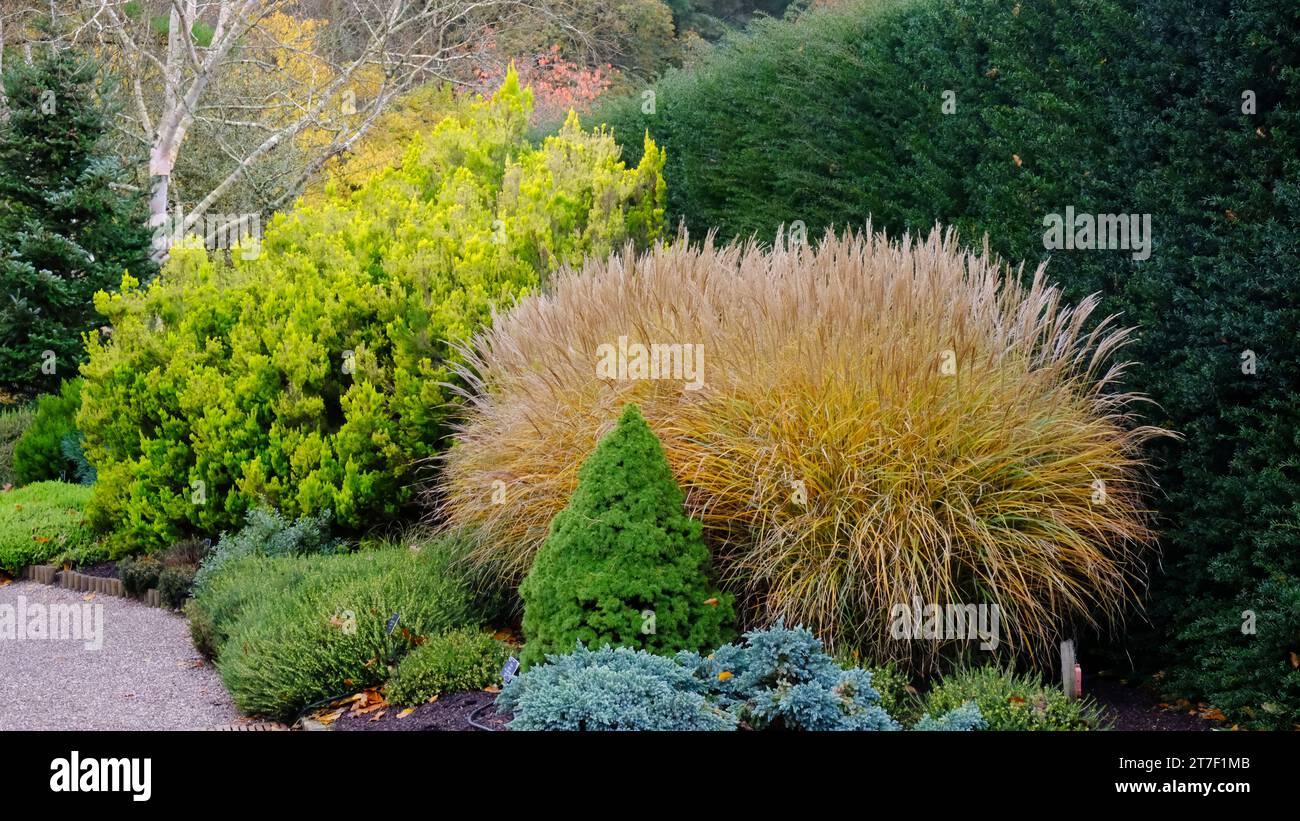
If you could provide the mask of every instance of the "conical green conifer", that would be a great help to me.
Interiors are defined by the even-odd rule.
[[[728,640],[733,612],[731,598],[709,586],[709,552],[703,541],[700,522],[683,514],[684,495],[675,482],[659,441],[635,405],[627,405],[613,431],[603,437],[579,471],[579,484],[567,507],[553,518],[548,536],[520,590],[524,602],[525,664],[541,662],[547,653],[570,653],[578,640],[594,649],[606,644],[631,647],[666,654],[681,650],[710,650]]]

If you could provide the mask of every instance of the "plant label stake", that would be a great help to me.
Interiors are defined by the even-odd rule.
[[[386,635],[391,635],[393,632],[398,622],[400,616],[400,612],[393,614],[387,622],[386,627]]]
[[[520,664],[517,658],[511,656],[506,662],[501,670],[501,674],[504,684],[509,684],[512,680],[519,669]]]
[[[1060,644],[1062,684],[1066,697],[1073,700],[1079,698],[1081,687],[1081,670],[1075,660],[1075,649],[1073,640],[1064,640]]]

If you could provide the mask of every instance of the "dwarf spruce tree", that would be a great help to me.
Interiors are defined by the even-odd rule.
[[[553,519],[548,536],[520,590],[524,603],[525,664],[541,662],[546,653],[571,653],[577,640],[594,649],[607,644],[670,653],[680,650],[710,650],[727,640],[732,614],[731,599],[709,586],[709,553],[703,541],[700,522],[683,514],[684,496],[673,477],[661,445],[635,405],[627,405],[613,431],[603,437],[579,471],[579,484],[568,505]]]
[[[95,292],[115,287],[126,269],[142,280],[153,271],[143,195],[120,186],[127,171],[105,144],[110,120],[95,87],[97,65],[75,52],[55,48],[36,57],[30,65],[19,59],[5,60],[3,81],[9,116],[0,129],[0,286],[5,296],[0,305],[0,388],[18,393],[57,392],[59,381],[74,375],[83,356],[82,334],[101,323],[93,302]]]

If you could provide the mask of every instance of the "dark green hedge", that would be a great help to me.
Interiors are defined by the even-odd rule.
[[[1100,290],[1105,309],[1140,327],[1129,384],[1155,399],[1148,420],[1184,434],[1154,451],[1164,562],[1153,572],[1147,617],[1130,625],[1134,656],[1179,693],[1208,698],[1242,722],[1284,727],[1300,720],[1300,673],[1291,662],[1300,647],[1300,204],[1300,8],[1291,0],[1101,0],[864,2],[784,21],[759,22],[693,71],[670,74],[655,87],[654,113],[644,113],[644,95],[613,102],[600,111],[635,162],[644,129],[666,150],[670,221],[684,220],[695,235],[773,237],[778,225],[801,220],[814,238],[828,226],[873,224],[893,232],[926,230],[936,221],[957,226],[965,239],[1031,265],[1050,256],[1049,273],[1074,298]],[[1079,213],[1151,213],[1155,244],[1150,259],[1137,262],[1128,251],[1045,251],[1043,218],[1071,206]],[[1241,356],[1249,349],[1256,357],[1256,373],[1243,374]],[[1254,635],[1242,634],[1244,610],[1256,614]],[[1254,91],[1256,114],[1242,113],[1245,91]],[[944,91],[952,90],[956,113],[943,113]]]

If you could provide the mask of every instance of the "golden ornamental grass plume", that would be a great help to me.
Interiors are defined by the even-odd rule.
[[[807,244],[691,246],[685,237],[640,256],[630,250],[557,277],[547,293],[530,296],[501,315],[463,350],[466,407],[435,498],[439,518],[473,542],[472,560],[511,581],[522,579],[553,518],[576,488],[578,468],[627,402],[636,402],[661,440],[692,515],[702,520],[724,584],[737,595],[750,625],[781,618],[807,626],[833,646],[922,669],[971,642],[900,640],[892,630],[896,606],[997,604],[1003,650],[1039,659],[1067,625],[1115,626],[1144,574],[1143,552],[1154,543],[1142,502],[1144,441],[1167,432],[1129,424],[1136,396],[1116,389],[1126,365],[1108,362],[1130,333],[1111,318],[1089,323],[1097,298],[1066,306],[1039,266],[1028,287],[990,256],[960,250],[952,231],[894,243],[868,229]],[[636,344],[660,347],[658,379],[597,369],[610,355],[636,357]],[[700,350],[702,345],[702,375],[689,372]],[[676,352],[679,374],[664,365]]]

